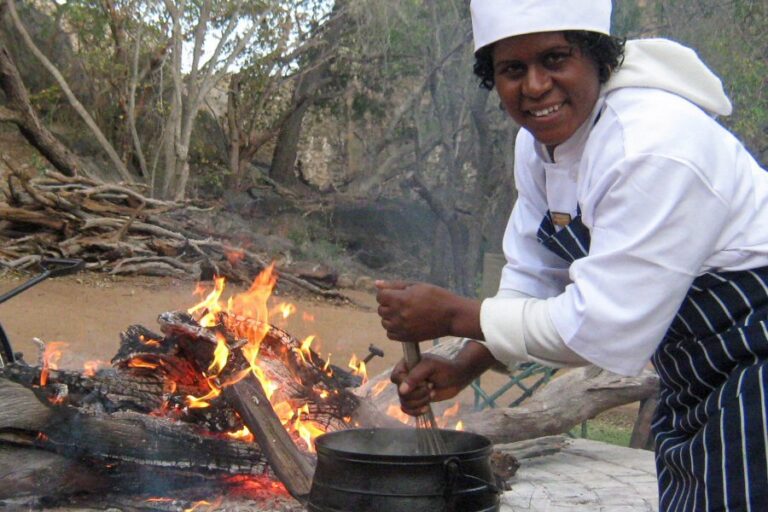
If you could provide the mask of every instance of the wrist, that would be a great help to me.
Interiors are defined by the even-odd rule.
[[[457,337],[461,337],[473,339],[484,339],[480,325],[480,309],[481,303],[475,300],[459,296],[454,296],[454,300],[448,310],[449,317],[450,335]]]
[[[456,367],[457,373],[466,376],[467,380],[471,381],[478,377],[490,368],[496,361],[492,354],[484,344],[470,339],[457,355],[454,360]]]

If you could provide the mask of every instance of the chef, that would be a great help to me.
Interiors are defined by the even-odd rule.
[[[495,89],[506,111],[520,129],[514,144],[514,174],[518,195],[504,235],[505,264],[497,296],[480,302],[425,283],[377,281],[380,320],[391,340],[420,341],[448,335],[471,339],[454,360],[427,355],[409,372],[401,361],[392,372],[405,413],[417,415],[431,402],[451,398],[495,363],[511,367],[525,360],[556,367],[592,364],[623,375],[637,374],[651,361],[661,379],[659,403],[653,425],[661,511],[768,510],[768,174],[717,118],[732,112],[719,80],[691,50],[666,39],[624,41],[610,35],[611,0],[471,0],[476,72],[483,86]]]

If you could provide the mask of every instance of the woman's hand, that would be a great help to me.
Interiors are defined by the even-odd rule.
[[[378,313],[389,338],[396,341],[414,342],[427,340],[449,335],[477,339],[483,339],[479,321],[480,302],[458,296],[445,289],[425,283],[412,283],[400,281],[376,281],[377,289]]]
[[[446,400],[454,397],[462,390],[489,368],[494,363],[494,359],[485,346],[471,340],[453,360],[429,354],[424,354],[421,361],[409,371],[403,359],[394,368],[390,376],[391,381],[397,385],[401,404],[401,409],[407,414],[415,416],[424,413],[430,402]]]

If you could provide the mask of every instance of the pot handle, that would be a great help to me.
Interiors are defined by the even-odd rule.
[[[478,477],[464,473],[461,469],[460,460],[456,457],[450,457],[444,462],[444,466],[446,477],[446,484],[444,493],[444,497],[447,505],[447,511],[452,512],[455,510],[454,501],[454,495],[456,484],[459,479],[467,480],[481,484],[495,494],[501,494],[501,489],[495,484]]]

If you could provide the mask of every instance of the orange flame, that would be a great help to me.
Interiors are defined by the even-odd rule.
[[[184,512],[192,512],[203,506],[210,507],[210,510],[214,510],[216,506],[217,508],[223,502],[223,498],[219,497],[213,503],[203,500],[199,501],[193,504],[193,506],[184,510]]]
[[[297,411],[293,427],[307,446],[308,451],[315,453],[314,442],[315,438],[324,433],[324,430],[312,421],[303,420],[303,414],[309,414],[309,409],[306,404]]]
[[[271,314],[278,315],[283,319],[287,319],[296,312],[296,306],[292,304],[283,302],[278,305],[275,309],[270,312]]]
[[[219,313],[226,312],[228,318],[233,320],[232,325],[228,325],[238,338],[245,338],[247,342],[241,349],[242,354],[248,363],[248,368],[222,382],[220,376],[226,366],[229,356],[229,349],[225,338],[217,334],[217,344],[214,354],[214,359],[206,373],[210,391],[203,397],[186,396],[186,405],[191,408],[202,408],[210,406],[210,401],[220,395],[221,389],[236,382],[251,373],[259,380],[268,399],[272,400],[278,388],[278,384],[270,380],[257,362],[261,343],[270,331],[269,317],[271,313],[286,318],[297,310],[294,305],[283,303],[270,311],[268,302],[277,280],[273,263],[256,277],[247,291],[230,297],[225,306],[221,303],[226,281],[222,278],[216,278],[213,290],[198,304],[188,310],[202,326],[211,327],[221,320]],[[325,432],[318,425],[302,417],[302,411],[295,411],[290,402],[280,402],[272,406],[283,424],[305,442],[310,451],[314,450],[312,439]],[[315,336],[308,336],[295,351],[304,363],[312,361],[311,345]],[[252,439],[251,433],[246,430],[228,434],[234,437]],[[363,362],[357,362],[357,373],[366,372]],[[320,390],[318,395],[327,397],[327,392]],[[324,371],[330,371],[328,362]],[[308,413],[308,408],[304,408],[303,413]]]
[[[402,411],[398,405],[390,404],[387,409],[386,414],[391,417],[403,423],[408,424],[412,418]]]
[[[214,351],[214,357],[208,369],[208,375],[218,375],[225,368],[229,355],[229,348],[226,340],[223,334],[216,332],[217,345]]]
[[[194,306],[186,311],[191,315],[200,312],[206,312],[197,322],[206,327],[212,327],[215,323],[215,315],[222,309],[219,303],[219,298],[223,292],[225,285],[225,278],[221,277],[214,279],[214,288],[203,301]]]
[[[299,348],[293,350],[298,353],[300,357],[305,364],[312,361],[310,347],[316,336],[310,335],[304,339]]]
[[[227,436],[233,439],[237,439],[249,443],[254,441],[254,436],[247,427],[248,426],[243,426],[243,428],[235,432],[227,433]]]
[[[68,344],[63,342],[50,342],[45,347],[43,354],[43,363],[40,376],[40,386],[45,387],[48,381],[50,370],[54,370],[58,369],[58,364],[63,354],[62,350],[68,346]]]
[[[89,360],[84,363],[84,376],[89,377],[94,377],[98,369],[109,366],[107,362],[99,360]]]
[[[366,365],[364,361],[358,359],[356,355],[353,354],[347,366],[352,369],[354,374],[360,376],[362,379],[362,384],[366,383],[368,379]]]
[[[381,381],[374,385],[374,386],[372,390],[372,396],[375,397],[382,393],[388,386],[391,383],[387,381]]]

